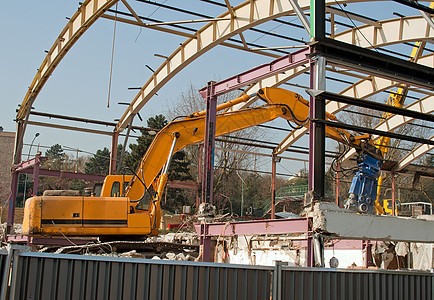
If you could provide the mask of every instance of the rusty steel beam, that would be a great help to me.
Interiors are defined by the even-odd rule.
[[[310,230],[309,221],[310,223],[310,218],[298,218],[294,219],[281,219],[253,221],[234,222],[224,223],[212,223],[202,224],[198,223],[194,224],[196,231],[198,235],[204,235],[208,237],[239,235],[243,235],[254,234],[258,235],[265,234],[276,234],[299,233],[304,233],[308,234]]]

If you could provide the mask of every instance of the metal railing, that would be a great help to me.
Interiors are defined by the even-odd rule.
[[[308,192],[308,185],[303,185],[291,186],[287,185],[282,187],[277,191],[276,192],[276,199],[295,198],[299,198],[304,199],[304,195]]]
[[[276,204],[277,204],[284,200],[290,199],[291,200],[302,200],[304,199],[304,195],[308,192],[308,185],[288,186],[288,185],[282,187],[276,191],[275,205]],[[262,211],[262,215],[265,216],[271,209],[271,197],[270,199],[266,201],[260,206],[259,210]]]

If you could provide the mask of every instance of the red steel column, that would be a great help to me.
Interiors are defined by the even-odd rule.
[[[39,179],[40,163],[41,165],[40,155],[37,154],[35,158],[36,160],[36,162],[33,167],[33,196],[35,196],[37,195],[37,191]]]
[[[308,233],[307,244],[307,267],[312,267],[314,266],[313,257],[313,240],[312,236],[309,235],[312,234],[312,232],[310,232]]]
[[[396,214],[396,207],[395,190],[395,175],[394,173],[390,174],[392,175],[392,216],[395,216]]]
[[[8,201],[9,205],[8,214],[8,218],[7,222],[6,233],[8,234],[10,233],[14,223],[14,218],[16,201],[17,191],[18,179],[19,173],[14,171],[12,172],[11,185],[10,183],[11,188],[11,192]]]
[[[206,116],[206,124],[204,144],[204,159],[202,187],[202,202],[213,203],[213,187],[214,165],[215,134],[216,118],[216,108],[217,98],[214,94],[213,82],[209,82],[207,88],[206,103],[207,101]]]
[[[116,170],[117,153],[117,149],[119,133],[117,132],[113,132],[112,139],[111,150],[110,157],[109,174],[115,174]]]
[[[272,160],[272,174],[271,193],[271,219],[275,219],[275,189],[276,171],[276,159],[277,157],[273,155]]]
[[[340,167],[339,163],[337,163],[336,168],[335,189],[336,197],[336,205],[339,206],[339,202],[340,184],[340,179],[339,177]]]
[[[215,96],[213,82],[208,82],[206,93],[206,123],[204,145],[204,158],[202,186],[202,203],[213,203],[213,188],[214,166],[215,133],[216,121],[216,116],[217,96]],[[211,252],[210,248],[211,244],[211,238],[207,236],[208,229],[207,224],[204,224],[204,230],[200,242],[203,250],[202,255],[202,262],[211,261]]]
[[[198,147],[198,161],[197,166],[198,164],[197,170],[198,174],[197,175],[197,179],[198,187],[196,195],[196,211],[197,211],[201,202],[200,191],[202,189],[198,188],[201,187],[202,181],[203,161],[203,153],[204,149],[203,144],[199,144]]]

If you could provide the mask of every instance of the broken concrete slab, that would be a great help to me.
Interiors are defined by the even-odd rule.
[[[429,242],[434,242],[434,221],[428,220],[403,217],[389,216],[382,216],[366,214],[360,214],[339,208],[335,203],[322,202],[315,204],[313,208],[307,215],[313,218],[313,231],[322,233],[329,236],[338,238],[393,241],[420,242],[426,243]]]

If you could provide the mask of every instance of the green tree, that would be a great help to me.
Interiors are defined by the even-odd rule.
[[[66,155],[65,154],[60,144],[54,144],[56,145],[52,145],[45,153],[45,156],[49,159],[64,159]]]
[[[111,153],[105,146],[103,149],[98,150],[93,156],[89,158],[85,165],[85,173],[88,174],[104,175],[105,176],[109,174],[110,161]],[[122,145],[118,143],[117,150],[117,163],[116,168],[118,164],[121,154],[122,149]],[[122,169],[120,174],[124,174]],[[125,155],[129,155],[127,151]]]
[[[154,135],[151,135],[147,130],[141,130],[141,136],[137,138],[137,144],[130,144],[129,146],[131,151],[125,155],[124,164],[126,167],[136,171],[139,165],[142,158],[151,144],[154,137]],[[148,127],[158,131],[162,129],[168,123],[165,117],[161,114],[154,117],[150,117],[147,121],[147,125]]]
[[[76,172],[81,173],[85,171],[85,164],[86,158],[82,157],[75,157],[65,154],[63,149],[61,145],[55,144],[50,147],[45,153],[45,157],[48,159],[40,166],[45,169],[64,171],[71,172]],[[38,195],[42,194],[46,190],[66,190],[70,189],[82,191],[87,184],[85,181],[76,179],[72,180],[68,178],[58,177],[45,176],[41,176],[39,183],[38,190]]]
[[[136,171],[142,158],[151,144],[154,137],[147,131],[141,131],[142,135],[137,140],[137,144],[130,144],[130,152],[125,157],[125,165],[126,167]],[[168,172],[168,180],[192,180],[189,167],[191,163],[188,157],[184,151],[179,151],[173,155]],[[189,197],[186,191],[177,189],[167,188],[165,194],[162,198],[162,207],[167,210],[173,212],[177,210],[183,205],[189,204]],[[162,114],[149,118],[147,121],[147,126],[155,130],[161,130],[168,123],[166,118]]]
[[[105,147],[101,150],[97,150],[96,154],[93,155],[85,165],[85,173],[89,174],[104,175],[108,175],[109,171],[110,157],[110,150]]]
[[[63,150],[61,145],[59,144],[54,144],[56,145],[52,145],[45,153],[45,156],[47,159],[42,166],[44,168],[52,169],[57,170],[62,170],[62,166],[64,165],[64,162],[67,157]]]

